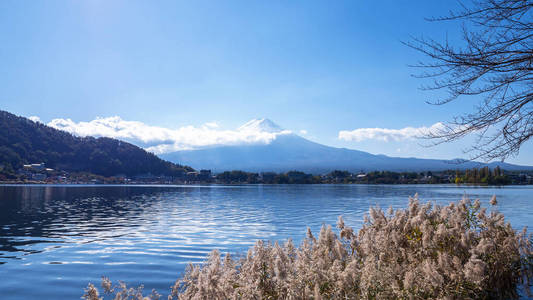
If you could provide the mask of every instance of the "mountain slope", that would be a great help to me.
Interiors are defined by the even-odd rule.
[[[264,171],[270,171],[281,172],[293,170],[315,173],[322,173],[337,169],[355,172],[362,171],[387,170],[392,171],[415,171],[457,169],[462,169],[485,166],[484,164],[468,161],[464,162],[432,159],[402,158],[390,157],[382,155],[374,155],[366,152],[342,148],[330,147],[310,141],[295,134],[280,134],[270,144],[211,147],[207,149],[180,151],[159,155],[161,157],[170,161],[181,162],[197,168],[213,169],[213,171],[240,170],[259,172]],[[256,128],[267,128],[271,132],[282,132],[281,128],[270,121],[264,119],[250,121],[246,126],[252,126]],[[489,167],[499,166],[504,169],[510,170],[531,169],[531,167],[525,167],[504,163],[489,163]]]
[[[132,144],[109,138],[77,137],[70,134],[4,111],[0,111],[0,164],[8,165],[15,169],[21,168],[23,164],[44,162],[47,167],[69,171],[84,171],[105,176],[120,174],[131,176],[148,173],[156,175],[178,176],[192,169],[163,160],[154,155]]]

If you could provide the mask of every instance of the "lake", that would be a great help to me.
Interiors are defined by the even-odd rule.
[[[79,299],[89,281],[99,286],[102,274],[114,281],[122,280],[131,285],[144,284],[147,291],[154,288],[166,297],[172,284],[183,272],[188,262],[201,262],[213,248],[232,253],[244,251],[258,239],[283,241],[292,237],[298,244],[305,235],[307,225],[316,233],[323,224],[335,224],[338,216],[343,214],[346,224],[358,229],[369,206],[402,208],[407,206],[409,196],[418,193],[422,202],[432,201],[443,205],[467,195],[472,199],[479,198],[486,206],[494,193],[499,201],[498,208],[516,229],[533,224],[533,186],[483,187],[444,185],[253,185],[231,186],[104,186],[0,185],[0,289],[3,299]]]

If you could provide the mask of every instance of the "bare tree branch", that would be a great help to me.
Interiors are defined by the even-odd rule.
[[[428,70],[413,76],[419,78],[432,79],[432,85],[422,86],[422,90],[447,90],[447,96],[429,101],[433,104],[442,105],[469,96],[483,97],[475,112],[464,114],[456,117],[439,131],[429,133],[426,137],[438,144],[457,140],[471,134],[478,135],[477,142],[468,150],[472,155],[471,159],[483,159],[487,161],[495,159],[503,160],[518,153],[521,146],[533,136],[533,9],[533,0],[472,0],[467,3],[460,2],[461,10],[457,12],[451,11],[447,16],[429,19],[430,22],[463,21],[463,36],[464,46],[455,48],[447,40],[440,42],[432,39],[412,37],[410,42],[403,43],[429,57],[430,62],[421,62],[412,67]]]

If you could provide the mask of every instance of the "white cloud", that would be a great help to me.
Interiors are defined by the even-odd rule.
[[[41,122],[40,118],[37,116],[31,116],[27,118],[34,122]]]
[[[292,133],[290,131],[282,130],[275,132],[269,132],[258,130],[250,130],[250,128],[244,128],[236,130],[220,130],[218,124],[214,122],[206,123],[200,127],[186,126],[175,129],[171,129],[162,127],[152,126],[136,121],[128,121],[121,119],[118,115],[113,117],[100,118],[87,122],[75,122],[70,119],[54,119],[46,125],[57,129],[66,131],[75,135],[80,136],[110,137],[125,140],[143,147],[148,151],[158,154],[182,150],[198,149],[218,145],[263,144],[268,144],[279,135]]]
[[[217,128],[219,127],[218,123],[214,122],[208,122],[203,125],[204,126],[207,128]]]
[[[305,135],[309,132],[306,130],[300,130],[300,132],[299,130],[300,134]]]
[[[350,131],[339,131],[338,138],[343,140],[359,142],[365,140],[375,140],[387,142],[392,141],[400,141],[418,138],[426,134],[439,132],[445,129],[445,124],[439,122],[427,127],[407,127],[400,129],[376,128],[361,128]]]

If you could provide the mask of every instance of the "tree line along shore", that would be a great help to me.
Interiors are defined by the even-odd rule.
[[[162,174],[156,175],[149,173],[131,176],[120,174],[112,176],[105,176],[87,172],[70,172],[48,168],[43,163],[39,164],[25,165],[20,169],[15,171],[0,164],[0,183],[23,184],[35,183],[40,184],[465,184],[488,185],[522,185],[533,184],[533,171],[511,171],[503,170],[498,167],[491,169],[487,167],[462,170],[428,171],[420,172],[394,172],[390,171],[354,172],[337,170],[319,175],[311,174],[299,171],[292,171],[279,173],[273,172],[247,172],[239,170],[227,171],[219,173],[213,173],[209,170],[191,171],[172,176]]]

